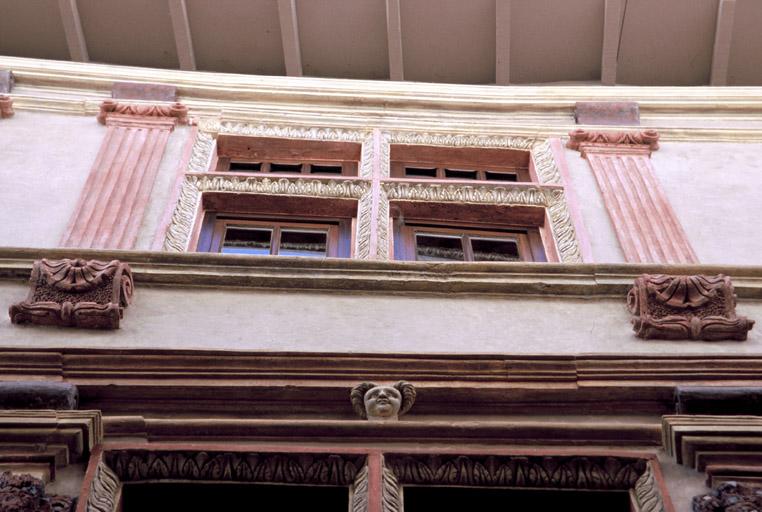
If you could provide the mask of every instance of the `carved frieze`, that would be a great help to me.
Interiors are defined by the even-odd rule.
[[[748,331],[753,327],[754,321],[742,316],[738,317],[735,312],[735,294],[730,278],[721,274],[716,276],[695,275],[691,276],[650,275],[645,274],[636,279],[633,287],[628,294],[628,307],[632,315],[633,328],[637,336],[644,339],[699,340],[746,340]]]
[[[169,105],[121,103],[112,99],[102,101],[97,119],[102,124],[106,124],[107,119],[111,116],[133,116],[161,118],[175,118],[178,124],[188,124],[188,107],[178,102]]]
[[[693,498],[693,512],[754,512],[762,510],[762,489],[758,487],[753,487],[741,485],[735,482],[725,482],[708,494],[697,496]]]
[[[5,512],[72,512],[76,504],[76,499],[70,497],[46,494],[44,482],[27,474],[16,475],[9,472],[0,473],[0,511]]]
[[[15,113],[13,107],[13,101],[11,97],[7,95],[0,94],[0,119],[12,117]]]
[[[361,418],[373,421],[396,421],[402,415],[409,411],[416,399],[416,391],[413,385],[404,381],[400,381],[392,386],[378,385],[367,382],[355,386],[350,393],[350,399],[354,410]]]
[[[31,324],[102,329],[117,329],[123,314],[123,309],[130,304],[133,291],[133,281],[131,271],[128,265],[117,260],[106,262],[91,260],[73,259],[51,260],[44,259],[35,261],[30,279],[31,288],[26,300],[12,305],[9,312],[13,324]]]

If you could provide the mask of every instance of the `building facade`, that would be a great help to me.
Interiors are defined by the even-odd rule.
[[[10,312],[0,323],[0,470],[0,510],[57,510],[98,511],[239,509],[243,504],[276,503],[283,509],[395,511],[517,508],[650,511],[729,510],[731,505],[758,506],[755,487],[762,479],[760,398],[762,370],[762,278],[761,179],[762,91],[759,87],[550,85],[502,86],[239,75],[0,56],[0,212],[0,301]]]

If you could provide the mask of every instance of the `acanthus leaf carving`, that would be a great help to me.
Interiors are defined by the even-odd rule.
[[[17,475],[7,471],[0,474],[0,511],[7,512],[72,512],[76,504],[76,498],[45,494],[45,483],[41,480],[26,474]]]
[[[73,259],[51,260],[44,259],[35,261],[30,279],[30,290],[26,300],[12,305],[8,311],[13,324],[30,324],[103,329],[117,329],[123,315],[123,311],[131,302],[134,287],[131,270],[128,265],[117,260],[106,262],[91,260]]]
[[[642,146],[652,151],[657,150],[659,137],[658,131],[652,129],[640,131],[624,132],[616,132],[594,131],[582,129],[578,129],[569,133],[569,140],[567,143],[567,148],[575,150],[580,150],[585,147],[606,146]]]
[[[106,124],[107,119],[112,115],[174,118],[178,124],[188,124],[188,107],[178,102],[167,105],[122,103],[112,99],[108,99],[101,103],[100,109],[97,119],[102,124]]]
[[[716,341],[721,340],[746,340],[748,332],[754,326],[754,321],[735,314],[735,294],[730,278],[721,274],[716,276],[706,276],[702,275],[684,276],[652,275],[644,274],[636,279],[633,287],[628,294],[628,307],[632,315],[633,329],[638,337],[646,339],[666,339],[677,340],[684,339]]]

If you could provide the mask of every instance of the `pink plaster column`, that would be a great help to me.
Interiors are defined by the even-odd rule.
[[[113,100],[105,100],[101,106],[98,121],[107,126],[107,132],[61,243],[65,247],[112,249],[131,249],[134,245],[169,136],[177,123],[183,124],[187,122],[187,107],[177,103],[170,105],[136,105],[119,103]]]
[[[580,129],[571,132],[567,147],[579,151],[588,161],[595,177],[627,262],[642,263],[690,264],[698,261],[688,239],[655,175],[650,158],[651,152],[658,149],[658,133],[654,130],[618,133],[594,132]]]

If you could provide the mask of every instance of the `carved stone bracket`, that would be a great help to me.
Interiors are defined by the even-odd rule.
[[[31,288],[26,300],[12,305],[9,312],[13,324],[30,324],[103,329],[117,329],[123,314],[123,309],[130,304],[133,291],[133,281],[131,271],[128,265],[117,260],[106,262],[91,260],[73,259],[51,260],[42,259],[35,261],[30,279]]]
[[[756,512],[762,510],[762,490],[758,487],[753,487],[741,485],[735,482],[726,482],[719,486],[709,494],[693,497],[693,512]]]
[[[3,472],[0,476],[0,511],[5,512],[73,512],[76,502],[76,498],[45,494],[45,483],[41,480],[26,474],[16,475],[9,472]]]
[[[12,117],[15,113],[13,107],[13,101],[11,97],[7,95],[0,94],[0,119]]]
[[[748,331],[753,327],[755,321],[735,315],[735,294],[730,278],[721,274],[716,276],[706,276],[702,275],[684,276],[652,275],[644,274],[636,279],[633,287],[628,294],[628,307],[632,315],[633,329],[638,337],[646,339],[739,340],[746,340]]]

